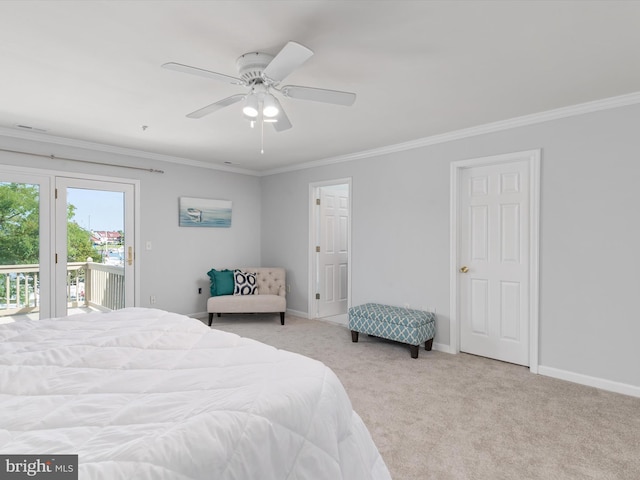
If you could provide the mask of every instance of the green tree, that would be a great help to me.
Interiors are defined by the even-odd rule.
[[[0,264],[5,265],[39,264],[39,193],[38,186],[18,183],[0,183]],[[73,220],[76,207],[70,204],[67,207],[67,214],[68,262],[84,262],[88,257],[99,258],[99,253],[92,245],[90,232],[84,229]]]
[[[6,265],[27,264],[39,264],[39,188],[35,185],[12,183],[0,183],[0,264]]]
[[[0,183],[0,265],[16,265],[39,264],[39,245],[40,241],[39,222],[39,187],[35,185],[16,183]],[[68,262],[85,262],[88,257],[98,258],[99,254],[92,244],[90,232],[80,227],[74,219],[75,206],[68,204],[67,209],[67,236]],[[18,283],[22,273],[18,274],[13,277],[9,274],[0,275],[0,302],[9,304],[24,305],[28,294],[26,287],[32,294],[35,287],[33,283],[20,289],[20,295],[18,295]],[[73,270],[71,274],[72,278],[84,275],[84,270]],[[16,278],[8,283],[9,287],[7,290],[5,279]]]
[[[69,203],[67,211],[67,256],[68,262],[85,262],[88,257],[95,259],[99,258],[99,252],[95,249],[91,240],[91,235],[90,231],[84,229],[73,220],[76,207]]]

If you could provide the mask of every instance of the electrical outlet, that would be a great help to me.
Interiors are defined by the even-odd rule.
[[[151,295],[149,299],[150,304],[155,304],[156,302],[156,297],[155,295]]]

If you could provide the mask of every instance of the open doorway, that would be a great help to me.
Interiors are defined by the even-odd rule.
[[[310,318],[320,318],[347,325],[347,312],[350,302],[351,282],[350,265],[351,221],[351,179],[341,179],[333,181],[311,184],[310,227],[310,277],[309,314]]]

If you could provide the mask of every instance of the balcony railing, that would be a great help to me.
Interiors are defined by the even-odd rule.
[[[115,310],[124,308],[125,304],[125,286],[124,267],[120,266],[114,266],[91,262],[86,262],[86,269],[85,306],[89,306],[104,310]]]
[[[39,310],[39,294],[38,290],[39,280],[39,265],[8,265],[6,266],[0,266],[0,316],[19,314],[25,314]]]
[[[108,265],[91,262],[75,262],[67,264],[66,286],[67,308],[88,307],[106,311],[124,308],[125,303],[124,292],[124,267]],[[4,316],[25,314],[39,311],[40,299],[40,290],[39,265],[8,265],[0,267],[0,317]]]

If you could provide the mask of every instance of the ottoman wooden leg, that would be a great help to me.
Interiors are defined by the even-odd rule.
[[[430,351],[432,350],[433,341],[433,337],[425,342],[425,350]]]
[[[356,343],[358,342],[358,338],[359,332],[355,331],[352,330],[351,333],[352,338],[352,342]]]
[[[418,358],[419,345],[410,345],[411,357],[414,358]]]

